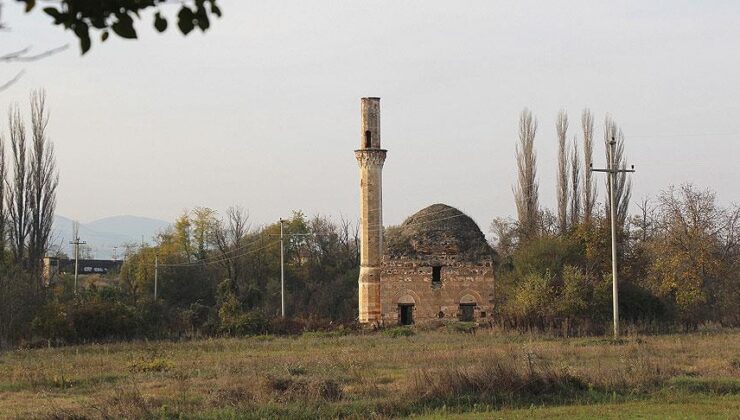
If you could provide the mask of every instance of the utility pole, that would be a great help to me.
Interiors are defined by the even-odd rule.
[[[280,254],[281,276],[281,315],[284,319],[285,315],[285,304],[284,281],[284,235],[283,224],[285,220],[281,218],[279,219],[280,227]]]
[[[76,297],[78,290],[78,271],[79,249],[79,245],[86,244],[86,241],[81,241],[78,235],[74,241],[70,241],[69,243],[74,245],[75,260],[74,283],[74,293]]]
[[[619,310],[618,306],[617,251],[616,224],[616,210],[614,193],[615,185],[615,178],[617,173],[635,173],[633,164],[630,169],[619,169],[615,160],[616,139],[613,136],[608,146],[608,156],[607,169],[597,169],[591,168],[591,172],[606,172],[608,175],[610,211],[611,226],[612,254],[612,261],[613,299],[613,334],[615,339],[619,337]]]
[[[281,218],[279,219],[280,227],[280,257],[281,279],[281,316],[285,318],[285,301],[284,278],[284,240],[285,236],[293,237],[296,236],[313,236],[313,233],[292,233],[285,234],[283,224],[289,221]]]
[[[154,298],[155,302],[157,300],[158,290],[158,253],[155,253],[155,263],[154,284]]]

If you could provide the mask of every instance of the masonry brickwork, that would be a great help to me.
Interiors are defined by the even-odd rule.
[[[380,136],[380,98],[361,98],[361,135],[360,148],[354,151],[359,166],[360,182],[360,235],[361,241],[360,246],[359,303],[359,321],[364,324],[379,324],[381,319],[380,277],[383,243],[382,231],[383,227],[382,208],[382,171],[386,156],[386,150],[381,149]]]

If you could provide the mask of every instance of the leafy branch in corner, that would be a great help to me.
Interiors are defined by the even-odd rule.
[[[54,25],[61,25],[75,34],[79,40],[82,53],[86,53],[91,47],[90,30],[99,30],[101,41],[106,41],[112,32],[122,38],[129,39],[137,39],[137,34],[134,21],[141,19],[140,13],[149,9],[156,9],[153,25],[158,32],[164,32],[168,27],[168,20],[162,15],[160,7],[169,0],[60,0],[57,5],[45,7],[43,11],[54,19]],[[222,13],[217,4],[217,0],[190,0],[182,2],[176,18],[179,31],[185,35],[197,28],[205,32],[210,26],[212,16],[221,17]],[[25,4],[25,12],[30,12],[36,5],[36,0],[15,0]]]

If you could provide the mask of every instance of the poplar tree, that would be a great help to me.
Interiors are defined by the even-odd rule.
[[[568,182],[568,157],[566,136],[567,138],[568,120],[567,113],[561,110],[557,117],[556,128],[558,139],[558,167],[557,184],[558,228],[561,235],[567,233],[568,223],[567,215],[569,187]]]
[[[586,224],[590,224],[592,219],[596,200],[596,186],[593,180],[593,175],[591,171],[593,160],[593,141],[594,125],[593,116],[589,108],[583,110],[581,122],[583,134],[584,169],[583,184],[583,219]]]
[[[534,143],[537,127],[537,123],[530,110],[525,108],[520,114],[519,123],[519,139],[516,149],[518,176],[518,184],[514,187],[514,192],[517,210],[520,237],[527,240],[537,234],[539,223],[539,214],[538,183],[536,179],[536,154],[534,148]]]

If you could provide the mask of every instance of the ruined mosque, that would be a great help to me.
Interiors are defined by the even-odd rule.
[[[409,217],[399,226],[385,229],[383,225],[382,172],[387,153],[381,146],[380,123],[380,97],[361,98],[361,146],[355,152],[360,174],[360,250],[361,262],[359,278],[359,320],[362,324],[374,326],[406,325],[429,322],[433,320],[484,321],[491,315],[494,289],[493,260],[494,253],[477,224],[469,217],[454,207],[443,204],[435,204],[421,210]]]

